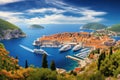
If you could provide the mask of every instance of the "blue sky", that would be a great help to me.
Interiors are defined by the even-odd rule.
[[[120,11],[120,0],[0,0],[0,18],[1,18],[16,24],[52,24],[84,24],[92,22],[98,22],[103,23],[107,25],[110,25],[120,23],[120,15],[119,17]]]

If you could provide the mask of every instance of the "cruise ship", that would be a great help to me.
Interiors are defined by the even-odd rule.
[[[61,52],[67,51],[71,49],[71,45],[64,45],[63,47],[58,50]]]
[[[82,47],[82,45],[75,45],[77,46],[73,47],[72,51],[73,49],[73,51],[77,51],[81,49]]]
[[[39,54],[47,54],[47,52],[42,49],[34,49],[34,53]]]

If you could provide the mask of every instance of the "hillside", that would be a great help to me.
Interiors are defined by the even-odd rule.
[[[44,29],[44,27],[40,25],[36,24],[34,24],[29,27],[31,28],[37,28]]]
[[[82,29],[83,28],[84,29],[91,29],[95,30],[107,28],[107,26],[99,23],[90,23],[83,25]]]
[[[2,19],[0,19],[0,40],[7,39],[15,38],[24,37],[25,35],[20,28],[19,28],[15,25],[9,22]]]
[[[115,32],[120,32],[120,24],[116,24],[112,26],[108,29]]]
[[[11,57],[7,54],[9,54],[4,47],[4,45],[0,43],[0,75],[0,80],[109,80],[119,80],[119,76],[118,76],[120,72],[120,43],[117,45],[108,49],[104,50],[98,49],[91,51],[89,58],[92,59],[93,62],[92,62],[85,67],[81,68],[79,71],[73,70],[69,72],[59,73],[58,71],[52,70],[49,68],[36,68],[33,66],[28,66],[27,68],[21,67],[18,64],[18,59],[16,58]],[[99,57],[98,57],[96,61],[96,59],[95,55],[99,55]],[[110,50],[111,52],[108,51]],[[26,66],[26,63],[25,64]]]
[[[3,30],[10,29],[14,30],[15,29],[19,29],[17,26],[9,22],[2,19],[0,19],[0,31]]]

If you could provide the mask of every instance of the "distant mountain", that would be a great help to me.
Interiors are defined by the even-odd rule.
[[[15,38],[24,37],[25,35],[20,28],[19,28],[15,25],[9,22],[2,19],[0,19],[0,40],[7,39]]]
[[[120,24],[116,24],[114,25],[109,28],[108,29],[115,32],[120,32]]]
[[[97,23],[89,23],[84,25],[83,24],[82,29],[94,29],[95,30],[107,28],[107,26],[103,24]]]
[[[31,28],[39,28],[44,29],[44,27],[40,25],[36,24],[34,24],[29,27]]]

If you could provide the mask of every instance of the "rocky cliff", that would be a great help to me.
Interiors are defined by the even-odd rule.
[[[24,37],[26,36],[24,32],[23,34],[23,31],[15,25],[9,22],[2,19],[0,19],[0,40],[9,39],[15,38]]]
[[[0,40],[9,39],[15,38],[24,37],[26,36],[22,31],[18,29],[13,30],[7,29],[9,30],[2,30],[1,32],[2,34],[0,36]]]

